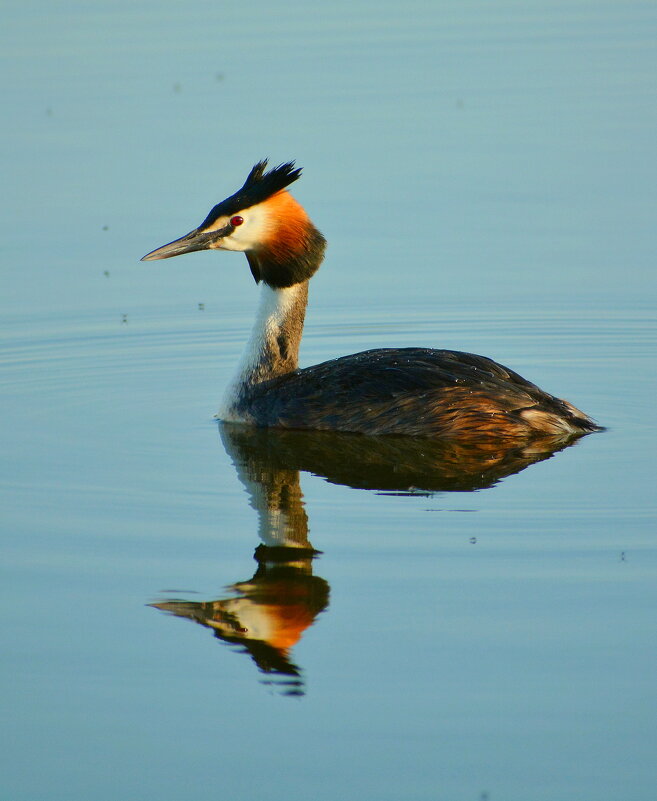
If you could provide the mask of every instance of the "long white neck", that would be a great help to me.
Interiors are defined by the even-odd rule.
[[[308,281],[285,288],[273,288],[265,283],[261,284],[259,305],[251,334],[241,358],[235,375],[227,389],[218,415],[222,420],[239,422],[245,418],[238,411],[239,402],[245,391],[254,385],[292,371],[298,367],[298,352],[302,334],[308,295]]]

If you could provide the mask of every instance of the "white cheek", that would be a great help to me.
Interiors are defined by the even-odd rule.
[[[237,239],[234,233],[231,237],[226,237],[220,240],[215,244],[210,247],[230,251],[242,251],[246,249]]]
[[[227,250],[245,251],[255,247],[267,239],[270,223],[263,203],[255,206],[251,207],[242,214],[244,221],[242,225],[238,226],[232,234],[224,239],[221,247]]]
[[[217,248],[232,251],[244,251],[250,249],[254,245],[253,237],[249,236],[248,228],[246,222],[232,234],[220,240],[217,244]]]

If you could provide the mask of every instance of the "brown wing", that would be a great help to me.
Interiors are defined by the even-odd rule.
[[[300,370],[253,387],[243,400],[257,425],[292,428],[347,431],[371,434],[404,434],[414,436],[467,437],[510,437],[527,438],[533,432],[574,434],[594,430],[598,427],[573,406],[544,392],[513,371],[485,357],[456,351],[406,348],[365,351]]]

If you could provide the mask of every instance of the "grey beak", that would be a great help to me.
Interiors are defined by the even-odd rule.
[[[216,230],[205,232],[195,229],[182,237],[158,248],[145,255],[140,261],[159,260],[169,258],[191,252],[209,249],[213,243],[224,237],[229,235],[234,229],[232,225],[228,225],[223,228]]]

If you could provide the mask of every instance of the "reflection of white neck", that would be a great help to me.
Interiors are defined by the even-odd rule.
[[[277,469],[259,460],[262,457],[246,458],[239,446],[239,440],[234,441],[222,425],[220,429],[223,444],[231,458],[239,479],[245,488],[249,498],[249,504],[258,514],[258,534],[263,544],[269,547],[278,547],[312,549],[308,538],[308,521],[304,506],[298,470]]]
[[[273,288],[265,283],[261,284],[259,304],[254,324],[234,377],[228,386],[219,410],[218,416],[225,421],[244,422],[244,418],[236,409],[241,393],[250,386],[296,369],[307,299],[307,281],[287,288]]]

